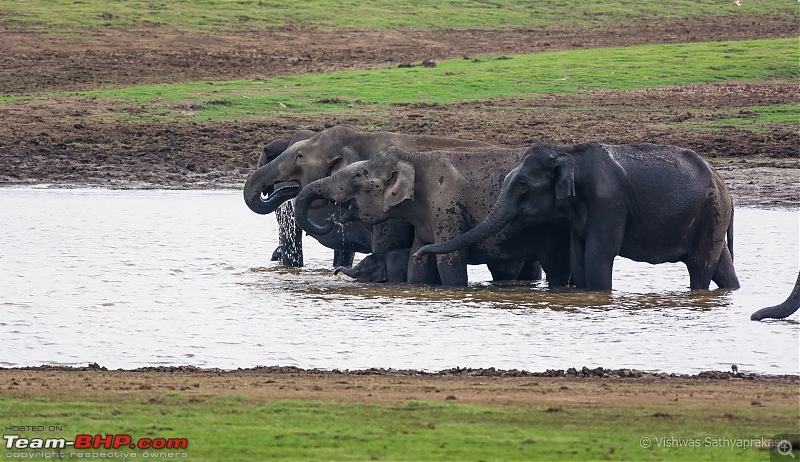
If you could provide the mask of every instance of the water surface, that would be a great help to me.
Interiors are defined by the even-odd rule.
[[[110,368],[187,364],[230,369],[267,365],[349,369],[384,367],[436,370],[459,366],[534,370],[575,367],[632,368],[682,373],[729,369],[735,362],[741,371],[778,374],[798,372],[798,314],[786,321],[751,322],[748,315],[760,307],[781,302],[792,289],[798,270],[798,212],[736,209],[735,259],[742,290],[688,291],[688,274],[682,264],[652,265],[616,260],[613,293],[588,293],[569,289],[549,290],[542,284],[489,283],[490,275],[483,266],[470,267],[470,287],[454,289],[405,285],[358,284],[329,270],[332,253],[305,236],[305,269],[286,269],[268,260],[277,243],[275,216],[258,216],[247,209],[238,191],[118,191],[90,189],[2,188],[0,192],[2,231],[0,242],[0,366],[85,365],[93,361]]]

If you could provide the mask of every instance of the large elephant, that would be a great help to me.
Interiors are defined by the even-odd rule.
[[[799,309],[800,309],[800,271],[799,273],[795,285],[791,293],[785,301],[781,304],[760,309],[751,315],[751,320],[758,321],[769,318],[778,319],[782,319],[791,315]]]
[[[453,252],[501,232],[511,222],[539,225],[565,220],[569,223],[571,269],[576,286],[594,290],[611,290],[613,261],[617,255],[651,264],[682,261],[687,265],[691,289],[707,289],[712,279],[722,288],[739,288],[739,282],[733,267],[733,207],[729,191],[717,173],[695,152],[677,147],[651,144],[607,145],[594,142],[575,146],[540,145],[531,148],[520,165],[505,178],[500,196],[486,220],[467,233],[447,243],[423,247],[416,252],[416,256]]]
[[[415,232],[413,250],[431,242],[444,242],[466,231],[485,218],[498,196],[503,176],[518,164],[526,149],[498,148],[484,152],[411,152],[392,145],[368,160],[351,164],[329,177],[318,180],[305,187],[297,197],[295,210],[297,225],[310,232],[323,235],[336,225],[330,221],[321,226],[309,219],[308,210],[313,202],[322,199],[339,203],[348,210],[344,222],[358,220],[372,226],[390,219],[400,219],[413,224]],[[512,231],[502,233],[453,254],[419,261],[409,260],[408,283],[435,283],[437,269],[443,285],[467,285],[467,264],[487,264],[495,280],[517,279],[525,260],[540,261],[552,285],[565,285],[569,279],[569,237],[566,231],[558,232],[555,226],[543,226],[543,242],[533,242],[525,235]]]
[[[371,249],[371,231],[359,223],[351,223],[338,228],[335,233],[331,233],[324,236],[312,236],[324,246],[334,250],[333,267],[352,265],[355,252],[369,253]],[[280,260],[285,266],[299,267],[303,266],[302,230],[296,226],[294,219],[293,204],[289,201],[285,201],[276,211],[276,217],[279,228],[279,245],[272,254],[272,261]],[[259,169],[275,159],[288,148],[296,143],[310,138],[317,133],[309,130],[301,130],[294,134],[291,139],[279,138],[269,143],[263,148],[258,161]],[[331,205],[314,211],[315,219],[323,219],[329,216],[337,216],[342,213],[339,207]],[[287,183],[277,187],[289,186]]]

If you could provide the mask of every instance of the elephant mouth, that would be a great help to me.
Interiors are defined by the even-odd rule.
[[[347,211],[337,220],[341,223],[346,223],[360,220],[359,219],[359,210],[357,205],[354,200],[350,200],[343,203],[337,203],[342,208]]]
[[[274,210],[278,208],[282,203],[297,196],[301,188],[296,182],[288,182],[286,183],[281,183],[268,187],[266,190],[262,191],[260,198],[264,205]]]

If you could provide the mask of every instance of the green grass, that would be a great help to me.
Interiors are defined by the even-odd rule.
[[[790,402],[780,409],[754,406],[734,409],[722,402],[703,406],[683,405],[679,408],[654,405],[578,405],[559,408],[504,406],[493,407],[412,401],[399,405],[373,405],[304,401],[276,401],[259,404],[246,399],[217,398],[201,405],[188,400],[165,397],[155,404],[53,401],[41,401],[0,398],[0,419],[7,424],[61,426],[63,430],[32,433],[18,432],[24,437],[73,439],[78,434],[127,434],[134,438],[188,438],[187,450],[160,452],[186,452],[191,460],[263,460],[280,459],[305,460],[578,460],[767,460],[770,455],[762,449],[719,446],[719,438],[752,440],[772,436],[796,418],[796,406]],[[665,441],[700,441],[700,447],[676,447]],[[642,437],[650,437],[652,444],[648,449],[641,446]],[[141,452],[124,448],[126,452]]]
[[[190,118],[197,121],[255,120],[282,116],[288,113],[307,114],[331,113],[353,114],[394,104],[421,103],[445,103],[515,97],[531,97],[543,93],[574,93],[592,89],[624,89],[662,87],[667,85],[727,81],[759,81],[800,77],[798,39],[770,39],[764,40],[609,48],[445,61],[434,68],[388,69],[312,74],[255,80],[152,85],[58,95],[74,98],[99,98],[114,101],[121,117],[128,119],[165,121]],[[19,98],[5,98],[0,103],[15,101]]]
[[[436,29],[533,27],[557,24],[566,25],[597,25],[611,21],[644,20],[665,17],[676,18],[701,15],[731,15],[736,14],[797,16],[797,3],[791,0],[743,1],[740,8],[728,1],[710,0],[644,0],[640,1],[622,0],[541,0],[534,2],[523,0],[493,0],[489,1],[459,0],[440,1],[436,0],[311,0],[300,2],[292,0],[136,0],[119,1],[87,0],[3,0],[0,4],[0,19],[33,26],[52,25],[68,28],[99,28],[162,24],[185,30],[204,30],[211,29],[230,30],[279,26],[295,23],[319,27]]]
[[[760,133],[765,131],[765,126],[772,124],[787,124],[800,125],[800,104],[793,104],[791,105],[761,106],[752,107],[735,112],[724,112],[715,114],[712,121],[708,122],[704,122],[693,124],[699,128],[721,129],[724,128],[735,127],[751,131],[755,133]]]

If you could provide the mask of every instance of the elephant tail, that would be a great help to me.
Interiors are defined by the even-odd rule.
[[[731,205],[731,215],[729,225],[727,229],[727,244],[731,257],[732,263],[734,259],[734,245],[733,247],[734,239],[734,209]]]

